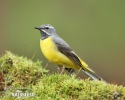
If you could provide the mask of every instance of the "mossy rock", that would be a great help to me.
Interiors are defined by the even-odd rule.
[[[2,100],[125,100],[125,87],[111,84],[107,84],[103,82],[99,81],[92,80],[88,79],[82,79],[76,78],[76,75],[58,74],[54,73],[49,75],[47,72],[49,71],[43,68],[42,69],[41,63],[39,60],[35,62],[32,61],[32,60],[22,56],[22,57],[16,55],[12,53],[7,51],[0,59],[0,84],[2,88],[1,87],[0,98]],[[32,98],[32,96],[19,96],[21,97],[12,95],[14,93],[19,93],[17,92],[26,93],[32,93],[34,94]]]

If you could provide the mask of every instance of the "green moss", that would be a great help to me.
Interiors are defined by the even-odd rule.
[[[41,63],[39,60],[35,62],[31,61],[32,60],[25,58],[27,57],[20,57],[7,51],[0,59],[0,73],[1,73],[3,78],[5,81],[0,84],[3,84],[4,88],[4,90],[7,90],[3,92],[1,92],[1,97],[2,99],[4,95],[6,95],[5,98],[10,97],[11,93],[16,91],[17,90],[21,90],[32,91],[31,89],[32,85],[36,85],[39,79],[42,79],[43,76],[47,74],[44,74],[48,72],[48,71],[42,68]],[[10,96],[9,94],[10,91]]]
[[[7,100],[25,100],[23,99],[30,100],[125,100],[125,87],[111,84],[106,84],[103,82],[97,81],[93,81],[89,79],[82,80],[82,79],[75,78],[75,76],[74,75],[70,75],[62,74],[63,75],[58,74],[54,73],[56,74],[47,75],[47,73],[48,71],[42,68],[41,63],[40,61],[33,62],[25,57],[20,57],[10,52],[5,52],[7,53],[0,58],[0,74],[1,72],[5,81],[6,82],[2,82],[5,83],[4,91],[1,91],[1,95],[0,99]],[[19,90],[24,93],[34,93],[34,97],[14,97],[13,98],[12,93],[18,92],[16,91]]]
[[[81,80],[83,79],[76,79],[75,76],[67,76],[66,74],[62,75],[57,74],[53,74],[43,78],[43,80],[39,80],[38,85],[33,87],[34,92],[36,92],[36,94],[40,94],[39,99],[43,99],[46,98],[46,100],[50,99],[51,100],[113,100],[114,96],[115,96],[114,93],[116,92],[121,94],[119,94],[120,98],[123,98],[125,99],[125,89],[123,86],[120,86],[108,84],[108,85],[103,82],[96,81],[92,81],[89,79]],[[123,99],[119,99],[121,100]]]

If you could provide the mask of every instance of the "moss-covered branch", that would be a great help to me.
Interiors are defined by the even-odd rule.
[[[28,59],[25,57],[20,57],[10,52],[6,52],[0,59],[0,91],[1,89],[0,95],[0,99],[7,100],[13,100],[18,99],[23,100],[21,99],[32,100],[125,100],[125,87],[121,86],[114,85],[112,84],[108,84],[108,85],[103,82],[97,81],[92,81],[88,79],[83,80],[81,79],[76,78],[74,77],[76,76],[63,74],[64,75],[56,74],[47,75],[48,70],[42,68],[41,63],[40,61],[33,62],[32,60]],[[30,95],[29,97],[24,95],[23,96],[19,95],[16,96],[16,95],[12,93],[33,93],[33,96]]]

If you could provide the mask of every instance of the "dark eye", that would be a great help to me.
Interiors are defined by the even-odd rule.
[[[49,29],[49,27],[45,27],[45,29]]]

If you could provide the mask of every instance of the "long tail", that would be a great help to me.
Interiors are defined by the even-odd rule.
[[[83,66],[83,71],[93,79],[95,80],[104,81],[105,83],[109,83],[107,82],[99,76],[91,69],[90,69],[86,63],[82,60],[80,60]]]
[[[101,81],[103,79],[101,77],[97,75],[93,72],[89,70],[85,69],[87,70],[83,70],[86,74],[90,76],[92,79]]]

